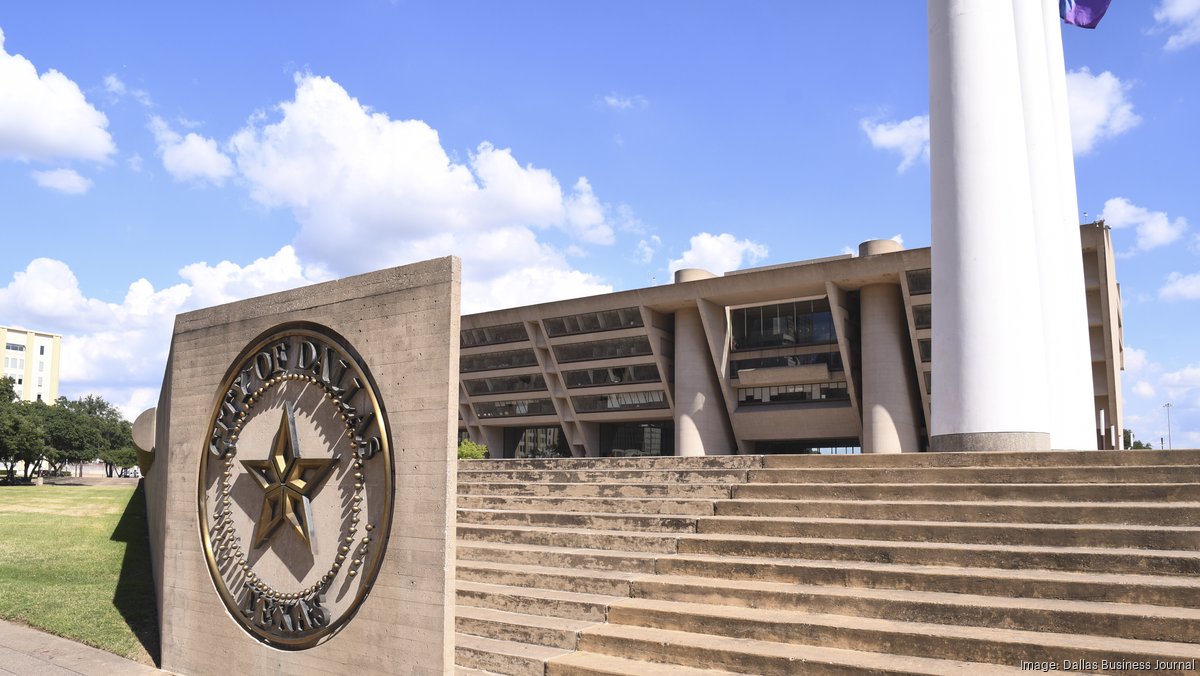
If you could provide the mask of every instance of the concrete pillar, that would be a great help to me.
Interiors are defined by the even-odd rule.
[[[1049,450],[1050,440],[1044,379],[1046,362],[1040,292],[1013,10],[1011,2],[968,0],[928,0],[931,139],[932,288],[936,306],[932,325],[933,377],[931,446],[933,450]]]
[[[1052,0],[1013,0],[1030,162],[1032,190],[1042,291],[1042,306],[1045,325],[1051,443],[1055,449],[1092,449],[1096,447],[1093,416],[1094,397],[1083,266],[1080,251],[1079,218],[1067,97],[1064,60],[1058,4]]]
[[[675,433],[676,455],[693,456],[731,454],[736,450],[736,443],[731,432],[708,346],[699,311],[696,307],[686,307],[675,312],[675,351],[674,360],[675,382]]]
[[[916,390],[910,343],[906,328],[901,290],[897,283],[881,283],[864,286],[860,292],[860,319],[863,429],[862,449],[864,453],[894,453],[918,451],[917,411],[914,405]],[[891,240],[865,242],[860,247],[860,257],[899,250],[902,246]]]

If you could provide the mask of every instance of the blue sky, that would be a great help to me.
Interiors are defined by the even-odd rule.
[[[808,3],[617,2],[421,3],[366,1],[209,3],[200,10],[161,3],[8,3],[0,7],[0,322],[63,333],[63,394],[101,393],[132,415],[155,402],[175,313],[338,276],[450,253],[464,258],[464,309],[470,311],[663,283],[679,265],[725,270],[835,254],[866,239],[899,236],[909,248],[929,245],[928,93],[924,2]],[[1116,1],[1097,31],[1064,28],[1081,209],[1111,223],[1125,303],[1126,425],[1147,441],[1167,434],[1164,403],[1171,402],[1175,446],[1200,444],[1200,1]]]

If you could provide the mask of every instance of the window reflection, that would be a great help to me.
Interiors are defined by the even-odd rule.
[[[651,346],[647,336],[636,336],[632,337],[553,346],[556,359],[561,363],[595,360],[631,356],[639,356],[651,354]]]
[[[906,274],[910,295],[921,295],[931,293],[931,268],[907,271]]]
[[[738,388],[738,402],[740,406],[820,402],[849,400],[847,385],[845,381],[837,382],[787,385],[768,387]]]
[[[547,398],[541,399],[527,399],[492,402],[475,402],[474,407],[477,417],[483,419],[505,417],[555,415],[556,411],[551,400]]]
[[[649,391],[573,396],[571,399],[576,412],[583,413],[588,413],[612,411],[668,408],[664,390]]]
[[[640,311],[635,307],[612,310],[607,310],[552,318],[542,321],[547,333],[550,337],[554,337],[627,328],[642,327],[643,323]]]
[[[521,349],[490,353],[460,356],[460,372],[462,373],[532,366],[537,366],[537,359],[532,349]]]
[[[659,373],[656,364],[645,364],[610,368],[590,369],[563,372],[567,388],[580,388],[611,385],[656,382],[660,381]]]
[[[463,381],[468,394],[473,396],[528,391],[541,391],[547,389],[543,374],[523,374],[525,375],[502,376],[490,378],[467,380]]]
[[[732,349],[736,351],[797,345],[816,345],[837,342],[828,299],[819,299],[736,309],[731,312]]]
[[[464,329],[460,331],[460,343],[462,347],[472,347],[522,341],[529,339],[523,323],[512,323],[503,325],[470,329]]]

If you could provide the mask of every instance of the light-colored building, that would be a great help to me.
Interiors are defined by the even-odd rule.
[[[21,400],[53,402],[58,398],[61,335],[12,327],[0,326],[0,344],[4,345],[2,374],[14,379],[16,392]]]
[[[890,239],[863,243],[858,257],[844,255],[713,275],[704,270],[680,270],[671,284],[463,316],[460,362],[460,435],[487,445],[495,457],[554,455],[599,456],[806,452],[907,452],[929,449],[932,369],[930,248],[904,249]],[[1112,448],[1121,443],[1120,371],[1123,367],[1120,302],[1108,229],[1101,222],[1080,226],[1092,349],[1097,448]],[[1043,366],[1014,363],[1011,368],[1027,371],[1029,388],[1046,387]],[[1022,317],[1011,317],[1012,332],[1022,331]]]

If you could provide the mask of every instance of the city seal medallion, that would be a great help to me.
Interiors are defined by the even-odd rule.
[[[310,323],[290,323],[273,328],[252,341],[227,370],[216,394],[202,444],[198,492],[200,533],[213,583],[233,619],[259,641],[281,649],[302,650],[322,643],[350,621],[370,590],[385,553],[394,499],[393,461],[385,408],[366,364],[344,338],[325,327]]]

